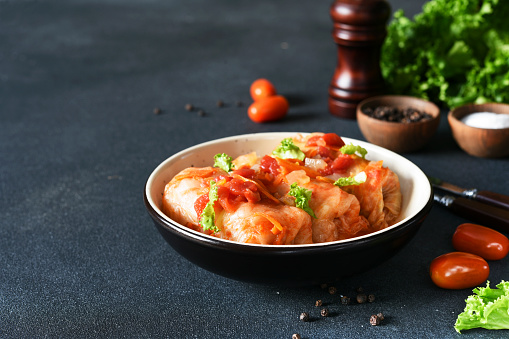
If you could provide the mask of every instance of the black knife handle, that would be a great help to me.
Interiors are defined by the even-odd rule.
[[[475,197],[478,201],[491,205],[509,210],[509,196],[493,192],[487,191],[478,191]]]
[[[509,210],[502,209],[473,200],[460,197],[455,199],[450,206],[453,211],[459,215],[473,220],[484,226],[498,230],[505,233],[509,233]]]

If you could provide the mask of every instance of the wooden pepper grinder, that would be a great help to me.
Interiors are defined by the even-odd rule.
[[[335,0],[330,9],[330,14],[333,21],[333,38],[338,47],[337,65],[329,89],[329,110],[331,114],[340,117],[352,119],[356,119],[356,108],[358,103],[366,98],[377,95],[382,94],[384,89],[380,66],[380,59],[381,47],[387,34],[386,27],[391,11],[390,6],[386,0]]]

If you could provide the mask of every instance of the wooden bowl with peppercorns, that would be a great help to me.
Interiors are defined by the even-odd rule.
[[[437,130],[440,120],[440,109],[433,103],[419,98],[407,96],[384,95],[368,98],[361,102],[357,107],[357,120],[361,131],[367,141],[399,153],[404,153],[416,151],[423,148],[430,140]]]
[[[182,256],[201,267],[214,273],[233,279],[254,283],[285,286],[300,286],[335,282],[345,277],[364,272],[391,258],[413,238],[431,209],[433,202],[432,188],[425,174],[415,164],[395,153],[367,142],[346,138],[342,138],[346,144],[354,143],[367,151],[366,159],[373,161],[383,160],[385,166],[389,167],[399,178],[401,197],[401,211],[394,224],[374,232],[347,239],[329,242],[283,245],[269,245],[237,242],[216,237],[197,231],[170,218],[163,210],[165,185],[181,171],[190,167],[211,166],[211,161],[217,153],[225,153],[235,157],[252,152],[262,155],[272,152],[282,139],[294,137],[297,133],[260,133],[234,136],[211,141],[191,147],[175,154],[164,161],[151,173],[145,185],[144,194],[144,203],[156,227],[165,240]]]
[[[454,138],[459,146],[467,153],[474,156],[484,158],[499,158],[509,156],[509,104],[491,103],[486,104],[472,104],[458,107],[450,111],[448,115],[448,119],[452,132]]]

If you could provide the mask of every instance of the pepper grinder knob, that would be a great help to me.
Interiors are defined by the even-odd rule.
[[[380,66],[381,47],[387,34],[386,26],[391,12],[390,6],[386,0],[336,0],[329,9],[333,24],[332,36],[337,46],[337,65],[329,87],[329,112],[336,116],[355,120],[357,104],[361,101],[369,97],[384,93],[384,84]]]

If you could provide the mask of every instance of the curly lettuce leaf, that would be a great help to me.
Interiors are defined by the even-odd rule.
[[[509,329],[509,282],[503,281],[497,285],[495,289],[490,288],[489,280],[486,286],[473,289],[474,295],[469,296],[466,300],[466,306],[463,313],[459,314],[454,327],[459,334],[461,331],[474,328],[497,329]]]
[[[215,233],[220,231],[218,227],[215,224],[215,214],[214,205],[218,198],[218,187],[215,181],[211,179],[210,183],[209,198],[209,202],[207,203],[200,216],[200,226],[205,230],[209,230],[215,232]]]
[[[291,138],[287,138],[282,140],[280,146],[279,146],[271,153],[274,155],[282,159],[288,159],[286,158],[294,159],[298,159],[302,161],[305,159],[305,154],[301,151],[299,147],[294,144],[292,139]]]
[[[216,167],[220,168],[226,172],[230,172],[234,167],[233,160],[233,158],[224,153],[219,153],[214,156],[214,167]]]
[[[354,145],[351,143],[348,145],[344,145],[340,150],[341,153],[346,154],[351,154],[358,153],[364,159],[367,153],[367,150],[358,145]]]
[[[340,187],[344,186],[357,185],[359,185],[363,183],[367,180],[367,176],[365,172],[362,171],[353,177],[346,177],[338,178],[333,184]]]
[[[453,108],[468,103],[507,102],[509,98],[509,26],[506,21],[509,16],[509,1],[501,0],[432,0],[424,4],[422,11],[411,20],[405,16],[402,10],[395,11],[393,21],[389,24],[387,37],[382,48],[381,61],[382,74],[392,93],[416,96]]]
[[[313,211],[310,207],[309,205],[309,201],[312,195],[312,191],[308,189],[301,187],[295,182],[290,186],[290,190],[288,194],[289,195],[293,197],[295,197],[295,201],[296,207],[297,207],[303,210],[308,213],[308,214],[314,218],[317,218]]]

